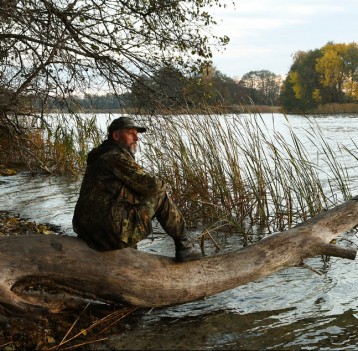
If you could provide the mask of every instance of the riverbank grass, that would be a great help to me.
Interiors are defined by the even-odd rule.
[[[339,114],[354,113],[358,113],[358,103],[347,103],[343,104],[328,104],[320,105],[316,108],[314,110],[310,111],[310,113],[319,114]]]
[[[339,158],[328,145],[319,129],[312,125],[309,145],[303,143],[290,126],[287,119],[287,131],[284,136],[275,130],[275,120],[264,118],[259,114],[243,115],[233,114],[229,115],[185,116],[175,116],[175,118],[157,117],[155,121],[159,131],[146,136],[143,157],[145,166],[163,177],[170,186],[172,196],[183,212],[186,219],[194,225],[200,222],[206,228],[216,228],[211,231],[230,231],[239,233],[247,240],[253,241],[258,232],[270,233],[287,229],[338,203],[337,199],[345,200],[350,197],[345,169],[339,162]],[[324,179],[320,176],[319,167],[309,156],[307,146],[325,154],[326,161],[333,172]]]
[[[308,141],[304,144],[290,126],[288,117],[286,121],[287,129],[283,136],[275,127],[275,117],[257,113],[243,114],[208,114],[202,115],[183,115],[134,116],[148,126],[149,131],[141,136],[142,146],[138,160],[149,171],[160,176],[167,184],[171,194],[190,226],[200,226],[205,233],[226,232],[239,233],[246,243],[255,240],[255,235],[285,230],[350,197],[346,170],[325,140],[320,130],[313,124],[309,125]],[[56,116],[51,115],[45,123],[43,119],[23,121],[26,132],[6,149],[2,149],[0,162],[23,160],[32,171],[41,170],[54,174],[81,175],[85,167],[87,154],[92,147],[97,145],[105,138],[105,131],[100,129],[96,116]],[[323,153],[330,170],[323,175],[316,160],[310,159],[307,147],[317,151],[317,155]]]

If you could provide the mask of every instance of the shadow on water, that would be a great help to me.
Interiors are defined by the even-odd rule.
[[[127,331],[122,334],[111,337],[107,345],[109,349],[143,349],[168,350],[172,349],[201,350],[248,350],[269,349],[292,350],[302,349],[309,350],[352,350],[356,349],[358,339],[356,329],[358,314],[351,309],[342,314],[325,317],[306,318],[288,322],[285,318],[286,313],[292,314],[296,309],[288,309],[241,314],[228,310],[214,312],[196,317],[174,318],[164,318],[160,321],[143,321],[134,327],[128,327]]]

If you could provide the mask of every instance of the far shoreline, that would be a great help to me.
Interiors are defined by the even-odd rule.
[[[282,106],[262,105],[231,105],[209,106],[203,109],[189,108],[182,108],[164,109],[156,111],[152,111],[140,110],[132,108],[100,109],[84,109],[75,111],[53,110],[49,111],[49,113],[68,113],[99,114],[107,113],[110,114],[120,114],[143,115],[178,115],[213,114],[245,114],[250,113],[254,114],[269,113],[281,113],[287,115],[293,114],[306,115],[313,115],[318,114],[322,115],[341,114],[351,113],[355,114],[358,113],[358,103],[346,103],[344,104],[330,104],[320,105],[312,110],[304,111],[295,110],[285,111]]]

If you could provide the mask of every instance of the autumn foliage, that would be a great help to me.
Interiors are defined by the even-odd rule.
[[[335,44],[329,41],[323,48],[307,51],[300,51],[295,54],[294,60],[283,86],[281,93],[281,103],[288,112],[294,111],[303,112],[324,104],[358,103],[358,44],[354,42],[348,44],[342,43]]]

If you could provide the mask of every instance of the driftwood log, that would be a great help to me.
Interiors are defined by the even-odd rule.
[[[356,249],[342,247],[329,243],[340,234],[350,230],[358,224],[358,196],[303,223],[287,231],[272,235],[248,247],[232,252],[205,257],[197,261],[177,263],[172,258],[150,254],[132,249],[126,249],[102,253],[93,250],[80,240],[74,237],[54,235],[37,235],[0,237],[0,313],[26,314],[30,312],[45,311],[56,312],[82,301],[93,300],[116,304],[128,304],[141,307],[162,307],[175,304],[181,304],[204,298],[267,276],[284,268],[302,265],[305,259],[319,255],[335,256],[355,260]],[[41,292],[40,287],[47,287],[46,293]]]

